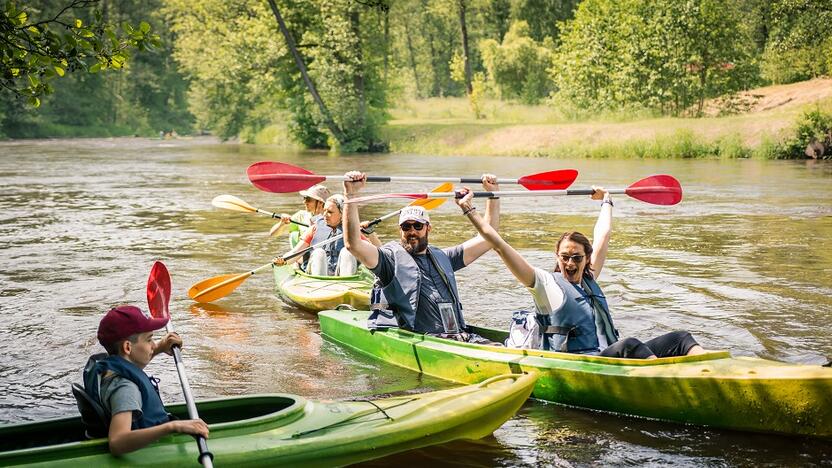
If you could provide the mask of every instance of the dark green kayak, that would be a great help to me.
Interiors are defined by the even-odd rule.
[[[330,311],[318,313],[322,336],[381,360],[433,376],[461,383],[474,383],[505,372],[538,372],[540,376],[533,393],[533,397],[567,405],[678,422],[732,429],[828,437],[832,437],[832,368],[791,364],[750,357],[734,358],[725,350],[701,355],[645,360],[602,357],[536,350],[524,350],[471,344],[436,338],[397,329],[370,333],[366,328],[367,311]],[[501,343],[508,333],[497,330],[474,327],[474,332]]]
[[[536,375],[502,375],[482,383],[448,390],[367,401],[309,401],[295,395],[261,395],[208,400],[197,403],[199,414],[210,426],[208,445],[216,466],[340,466],[381,457],[397,452],[460,439],[477,439],[487,436],[515,414],[530,394],[536,379]],[[147,447],[120,457],[109,455],[106,439],[85,440],[80,416],[35,422],[0,426],[0,466],[24,465],[81,467],[140,466],[198,466],[196,443],[191,436],[179,434],[164,437]],[[186,417],[185,405],[170,405],[167,410],[180,417]]]

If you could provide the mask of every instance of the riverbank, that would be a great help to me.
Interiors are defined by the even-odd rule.
[[[679,118],[638,115],[610,115],[581,119],[559,113],[549,105],[525,106],[489,101],[485,106],[486,119],[474,120],[464,98],[448,98],[411,101],[391,111],[392,118],[382,130],[383,138],[390,142],[390,152],[449,155],[479,155],[545,157],[616,158],[746,158],[751,157],[771,159],[788,157],[787,152],[801,154],[805,143],[795,140],[799,124],[808,112],[817,111],[822,115],[832,115],[832,79],[827,78],[786,85],[770,86],[749,91],[731,102],[734,114],[721,116],[718,101],[707,102],[704,118]]]

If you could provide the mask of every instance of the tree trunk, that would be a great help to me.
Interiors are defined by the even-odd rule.
[[[383,10],[384,19],[383,17],[384,27],[384,50],[383,73],[383,81],[386,87],[387,86],[389,63],[390,36],[389,29],[389,6]]]
[[[460,22],[461,38],[463,50],[463,54],[466,92],[469,97],[472,93],[472,82],[471,69],[469,57],[470,57],[468,43],[468,38],[466,22],[466,8],[467,10],[466,0],[458,0],[459,18]]]
[[[322,100],[309,76],[304,62],[298,51],[293,38],[291,34],[286,27],[278,8],[274,0],[267,0],[278,23],[280,29],[285,39],[288,48],[293,56],[308,89],[314,100],[318,106],[324,120],[324,123],[336,139],[342,143],[346,141],[344,133],[337,125],[334,121],[328,109]]]
[[[410,30],[409,25],[408,27],[409,22],[405,19],[404,23],[406,38],[407,45],[409,53],[409,59],[410,63],[413,73],[416,92],[417,97],[423,97],[420,89],[418,72],[417,71],[417,66],[415,58],[415,54],[412,42]]]
[[[358,119],[359,117],[358,128],[365,128],[366,108],[366,100],[365,85],[363,71],[363,57],[360,32],[360,22],[359,9],[354,6],[349,9],[350,26],[351,31],[356,38],[356,53],[358,60],[358,68],[353,77],[354,88],[358,96]]]

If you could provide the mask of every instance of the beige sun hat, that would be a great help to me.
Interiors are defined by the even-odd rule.
[[[324,203],[331,195],[330,191],[324,185],[317,184],[305,190],[299,191],[299,194],[303,197],[309,197]]]

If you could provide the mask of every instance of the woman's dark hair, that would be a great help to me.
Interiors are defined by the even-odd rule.
[[[585,277],[592,279],[593,277],[591,261],[591,257],[593,252],[592,244],[586,236],[579,232],[573,231],[563,233],[557,242],[555,248],[555,252],[556,260],[554,270],[556,272],[560,272],[560,269],[558,259],[558,255],[559,247],[563,241],[567,240],[575,242],[582,245],[584,249],[586,257],[585,259],[586,263],[583,273]]]

